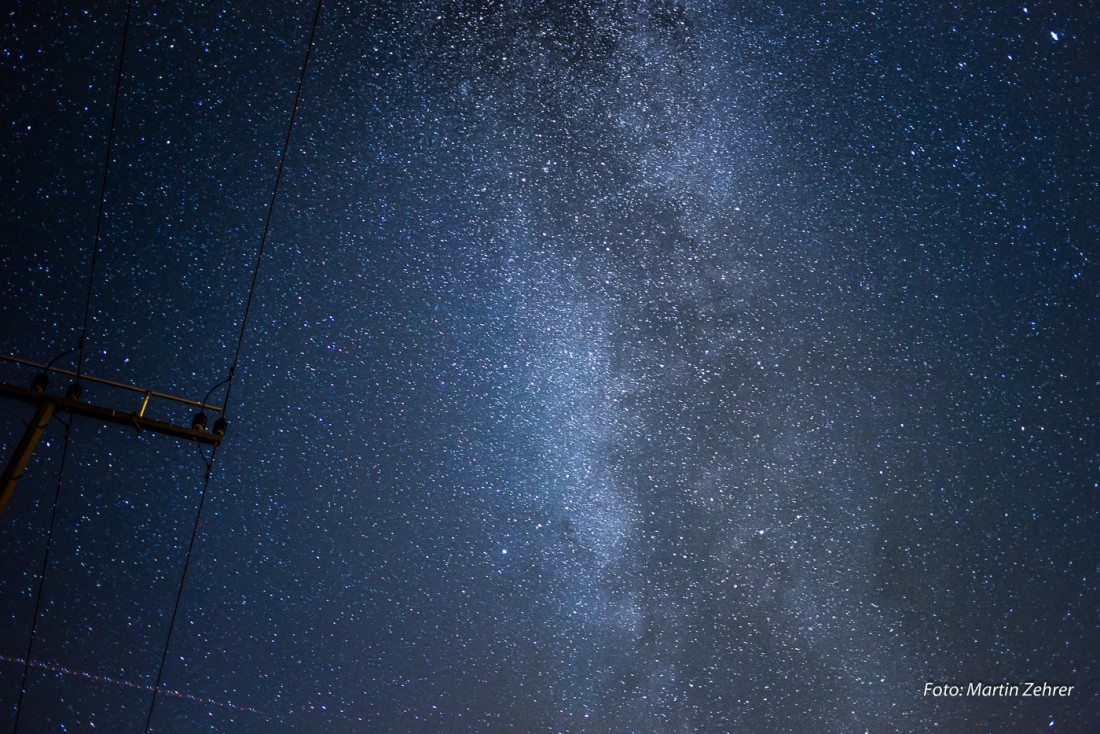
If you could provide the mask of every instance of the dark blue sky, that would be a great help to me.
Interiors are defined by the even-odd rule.
[[[1100,716],[1098,440],[1098,17],[1088,4],[578,2],[556,3],[324,2],[229,406],[230,429],[216,459],[151,728],[158,732],[525,732],[1090,731]],[[228,376],[316,4],[155,5],[135,0],[125,54],[84,361],[86,373],[197,399]],[[74,418],[19,731],[143,731],[202,486],[204,465],[193,445]],[[4,12],[0,56],[0,352],[43,363],[76,346],[81,330],[126,3],[34,2]],[[0,526],[0,712],[14,722],[60,459],[63,427],[55,420]],[[925,682],[1073,684],[1069,698],[925,698]],[[31,409],[7,400],[0,407],[0,439],[9,455]],[[85,400],[136,411],[135,395],[86,385]],[[29,385],[33,370],[3,364],[1,379]],[[189,411],[153,404],[156,417],[188,423]]]

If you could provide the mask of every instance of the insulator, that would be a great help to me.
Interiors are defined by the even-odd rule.
[[[214,435],[219,437],[223,436],[226,432],[228,424],[226,419],[223,417],[219,417],[215,422],[212,431]]]
[[[196,413],[191,423],[192,430],[204,430],[207,423],[207,418],[206,414],[200,411],[201,412]]]
[[[70,385],[66,393],[66,397],[71,400],[76,401],[80,399],[83,390],[81,382],[77,381]]]
[[[43,393],[50,382],[47,374],[43,372],[35,376],[32,382],[31,387],[32,391],[36,393]]]

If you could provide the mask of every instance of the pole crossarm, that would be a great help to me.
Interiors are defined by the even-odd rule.
[[[0,396],[32,404],[37,407],[35,417],[28,426],[14,453],[0,477],[0,515],[4,512],[44,431],[55,413],[64,412],[134,428],[139,432],[148,431],[215,446],[220,445],[223,433],[209,432],[201,428],[187,427],[147,417],[140,413],[115,410],[20,386],[0,382]]]
[[[45,399],[55,401],[57,412],[66,412],[135,428],[139,431],[150,431],[184,439],[193,440],[203,444],[218,445],[222,437],[217,434],[200,429],[195,429],[139,415],[135,412],[127,412],[85,403],[60,396],[46,395],[24,387],[0,383],[0,396],[35,404]]]

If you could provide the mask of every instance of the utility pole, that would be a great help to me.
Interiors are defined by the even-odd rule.
[[[40,370],[29,388],[0,382],[0,396],[36,405],[36,411],[0,477],[0,516],[4,513],[44,431],[55,414],[65,412],[109,423],[131,426],[139,433],[148,431],[215,446],[219,444],[227,428],[225,417],[219,417],[211,431],[206,431],[206,410],[221,413],[221,408],[88,375],[78,376],[73,372],[0,354],[0,359],[33,367]],[[80,379],[144,394],[139,411],[123,411],[79,401],[82,390]],[[199,408],[190,427],[174,424],[145,416],[146,409],[153,398],[179,403]],[[77,377],[63,396],[47,393],[49,371]]]

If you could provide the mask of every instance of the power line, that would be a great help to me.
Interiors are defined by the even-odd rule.
[[[220,421],[224,420],[229,403],[230,394],[239,360],[258,277],[259,270],[269,233],[274,209],[285,165],[288,150],[318,26],[323,0],[318,0],[304,58],[270,201],[266,220],[257,255],[233,361],[226,381],[227,387]],[[160,688],[173,634],[190,565],[218,447],[215,444],[208,461],[202,490],[173,608],[144,729],[145,734],[149,732]]]
[[[66,424],[63,440],[63,446],[54,499],[51,511],[44,554],[39,576],[35,600],[35,605],[24,663],[19,694],[15,709],[15,717],[13,727],[13,732],[18,732],[23,700],[26,692],[28,675],[32,662],[32,653],[37,630],[45,581],[62,488],[62,484],[69,448],[69,441],[71,426],[71,421]]]
[[[305,58],[302,68],[280,159],[266,219],[254,267],[251,284],[242,320],[238,342],[229,374],[222,416],[225,416],[243,343],[259,272],[261,262],[270,230],[276,200],[284,170],[285,162],[311,55],[322,6],[323,0],[318,0],[313,21]]]
[[[171,614],[169,627],[153,690],[144,730],[145,734],[149,732],[158,696],[160,690],[167,657],[171,642],[184,588],[190,565],[200,523],[204,504],[212,473],[214,460],[217,452],[217,446],[215,446],[207,463],[203,486],[200,495],[194,523],[187,551],[179,585]]]
[[[92,295],[94,288],[94,278],[105,210],[105,201],[111,160],[113,156],[114,136],[133,0],[127,0],[126,12],[120,46],[105,157],[89,273],[82,329],[78,344],[79,351],[76,378],[78,386],[82,371]],[[41,609],[41,605],[63,482],[64,473],[70,444],[71,421],[64,426],[63,446],[54,499],[51,511],[45,547],[35,597],[35,604],[15,713],[13,732],[18,732],[23,700],[27,689],[27,682]],[[74,387],[78,397],[80,387]]]
[[[82,329],[78,344],[79,348],[77,371],[77,380],[79,384],[85,353],[84,348],[87,334],[97,257],[101,240],[102,225],[105,213],[105,202],[110,166],[113,154],[114,137],[122,78],[124,61],[131,16],[132,0],[128,0],[117,69],[116,81],[109,126],[106,157],[104,165],[93,247],[90,266]]]

